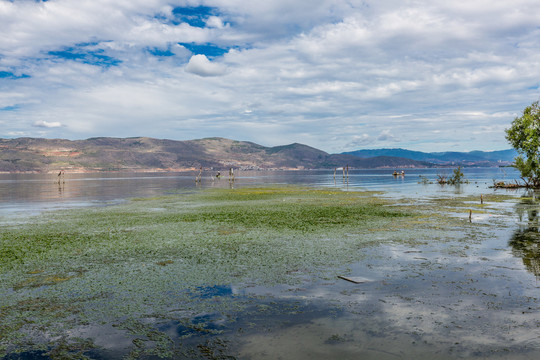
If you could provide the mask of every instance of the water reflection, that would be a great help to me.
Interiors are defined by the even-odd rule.
[[[529,191],[522,196],[522,201],[516,207],[516,211],[521,225],[513,234],[509,244],[512,248],[512,252],[514,256],[521,258],[526,268],[538,278],[540,277],[540,235],[539,210],[540,204],[537,199],[537,195],[534,191]]]
[[[197,288],[197,293],[193,293],[192,295],[201,299],[207,299],[215,297],[221,297],[225,296],[232,297],[233,293],[232,287],[229,285],[215,285],[213,286],[203,286]]]
[[[235,171],[235,182],[229,181],[226,177],[218,180],[211,174],[203,174],[200,182],[195,181],[198,172],[166,173],[85,173],[81,174],[71,173],[62,174],[60,178],[55,174],[0,174],[0,208],[6,204],[26,204],[30,206],[39,206],[44,203],[55,203],[99,201],[107,201],[137,197],[151,197],[201,188],[216,187],[231,188],[267,184],[293,184],[335,187],[343,189],[359,189],[387,191],[389,195],[440,196],[476,192],[486,194],[494,179],[508,181],[519,176],[515,171],[507,174],[496,168],[486,168],[482,169],[465,169],[465,176],[469,183],[458,186],[442,186],[422,184],[422,179],[434,182],[438,169],[408,169],[405,176],[393,176],[391,171],[386,169],[372,170],[350,170],[345,176],[340,173],[335,174],[332,170],[290,171]]]

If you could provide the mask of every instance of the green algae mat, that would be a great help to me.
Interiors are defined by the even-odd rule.
[[[134,199],[126,204],[107,207],[48,212],[15,225],[2,225],[0,231],[0,323],[0,357],[17,354],[23,357],[68,358],[116,357],[119,353],[126,357],[208,357],[204,345],[197,344],[190,349],[178,349],[182,344],[151,324],[148,319],[173,321],[187,329],[177,337],[186,339],[220,332],[192,319],[203,314],[239,311],[253,302],[233,296],[218,296],[231,287],[292,285],[316,279],[332,279],[343,265],[361,260],[364,255],[363,249],[382,240],[377,237],[377,229],[389,228],[411,217],[408,213],[392,207],[390,203],[365,192],[349,192],[293,187],[206,190],[189,194],[146,199]],[[124,339],[120,349],[93,341],[93,332],[104,332]]]
[[[540,312],[538,235],[540,207],[535,194],[496,193],[477,196],[387,199],[377,193],[288,186],[199,190],[180,195],[134,199],[122,205],[46,212],[16,223],[0,225],[0,359],[325,359],[386,359],[403,358],[426,359],[534,359],[540,357]],[[358,285],[342,278],[363,279]]]

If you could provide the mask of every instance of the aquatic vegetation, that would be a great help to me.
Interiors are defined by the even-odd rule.
[[[455,170],[454,168],[452,176],[449,177],[445,174],[437,174],[437,183],[441,185],[459,185],[463,183],[468,183],[468,182],[464,177],[464,175],[459,166]],[[426,184],[426,182],[423,183]]]
[[[216,285],[255,282],[263,284],[297,283],[308,275],[326,277],[323,270],[362,258],[361,248],[376,241],[367,230],[366,226],[388,227],[392,220],[411,217],[406,213],[388,206],[388,202],[363,193],[285,187],[232,190],[213,190],[185,195],[142,199],[118,206],[46,213],[18,226],[3,226],[0,235],[0,276],[3,284],[0,290],[3,299],[1,320],[4,326],[2,346],[12,345],[9,352],[23,346],[25,340],[15,341],[26,328],[62,333],[66,327],[88,323],[115,322],[109,317],[132,319],[150,313],[166,314],[169,307],[176,303],[185,304],[187,316],[198,309],[212,310],[233,299],[203,295],[200,288]],[[54,314],[56,319],[43,315],[42,310]],[[139,350],[146,340],[137,340]],[[39,298],[32,292],[39,288]]]
[[[40,221],[36,224],[4,228],[0,237],[2,244],[0,249],[1,271],[17,264],[23,264],[47,259],[68,261],[65,257],[83,259],[93,255],[101,254],[99,261],[114,261],[123,255],[167,254],[169,250],[184,253],[189,252],[194,240],[205,246],[205,242],[212,241],[214,246],[221,247],[226,251],[234,244],[258,241],[261,231],[278,231],[280,236],[291,235],[296,232],[344,231],[345,227],[356,228],[370,220],[408,216],[403,212],[385,207],[383,200],[366,199],[363,194],[308,190],[294,190],[244,189],[227,193],[213,191],[197,196],[163,198],[137,201],[128,205],[109,208],[54,213],[47,222]],[[222,242],[215,238],[216,232],[220,235],[234,237]],[[151,210],[161,205],[162,211]],[[186,245],[182,250],[177,247],[182,243]],[[198,235],[199,239],[193,240],[193,235]],[[267,233],[269,237],[276,234]],[[193,251],[200,253],[198,248]]]
[[[0,323],[0,356],[17,351],[41,351],[66,357],[85,357],[98,346],[98,342],[81,341],[79,337],[87,328],[111,328],[131,338],[132,348],[127,356],[134,358],[149,356],[172,357],[176,356],[201,357],[225,353],[226,343],[205,337],[222,333],[222,323],[235,323],[235,314],[256,304],[258,313],[275,311],[277,305],[262,302],[260,297],[243,295],[242,289],[248,287],[290,286],[295,288],[305,283],[332,279],[348,265],[365,259],[366,249],[383,243],[416,246],[436,242],[466,241],[472,244],[484,235],[486,225],[466,223],[460,216],[450,214],[468,209],[475,198],[432,199],[424,203],[414,203],[400,206],[366,192],[328,190],[286,186],[212,190],[145,199],[137,199],[128,203],[109,207],[49,212],[18,225],[2,225],[0,230]],[[494,203],[509,200],[510,196],[487,197],[480,211],[495,211]],[[194,341],[190,349],[181,348],[173,339],[171,332],[186,341],[200,336],[204,343]],[[340,335],[330,335],[328,343],[338,343],[344,339]],[[302,306],[294,306],[283,313],[298,314]],[[62,347],[51,339],[64,338]],[[218,319],[204,316],[219,313]]]

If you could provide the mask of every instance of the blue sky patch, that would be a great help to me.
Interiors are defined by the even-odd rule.
[[[214,16],[218,14],[218,9],[213,7],[201,6],[197,7],[178,7],[173,9],[172,13],[174,16],[173,24],[177,25],[181,23],[186,23],[193,27],[206,27],[206,21],[209,16]]]
[[[150,49],[147,50],[149,53],[155,56],[161,57],[165,57],[174,56],[175,54],[169,49],[150,48]]]
[[[30,78],[30,76],[26,74],[17,75],[12,72],[4,71],[0,71],[0,78],[9,79],[17,79]]]
[[[183,46],[189,50],[196,55],[201,54],[205,55],[210,58],[214,57],[218,57],[228,52],[230,48],[222,48],[213,44],[206,44],[184,43],[178,43]]]
[[[105,67],[118,66],[122,61],[104,54],[106,52],[102,49],[88,48],[93,47],[98,43],[82,43],[72,47],[66,47],[58,51],[49,51],[47,54],[60,59],[76,61],[86,64]]]
[[[0,108],[0,111],[15,111],[19,109],[19,106],[15,105],[13,106],[9,106]]]

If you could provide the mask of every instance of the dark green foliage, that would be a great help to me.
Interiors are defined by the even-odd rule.
[[[438,174],[437,177],[437,182],[442,185],[447,185],[445,184],[454,185],[458,185],[463,183],[467,181],[464,178],[464,173],[462,172],[460,167],[457,168],[453,170],[453,174],[452,176],[448,178],[444,175]]]
[[[537,101],[525,108],[521,117],[516,117],[512,123],[511,127],[506,130],[506,138],[519,154],[515,159],[515,166],[520,172],[523,180],[527,186],[538,188],[540,185],[540,109],[539,102]]]
[[[459,166],[457,169],[454,169],[452,177],[449,178],[448,183],[452,185],[455,185],[460,184],[464,182],[464,175]]]

